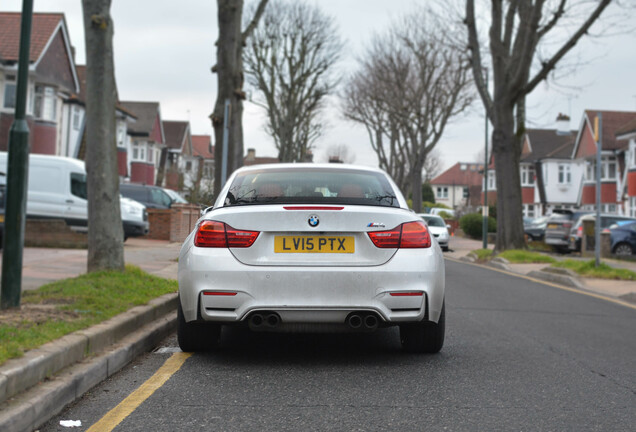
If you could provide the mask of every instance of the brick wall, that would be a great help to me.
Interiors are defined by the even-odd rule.
[[[149,233],[145,238],[161,240],[167,240],[173,242],[183,242],[194,228],[200,214],[200,207],[195,205],[187,204],[173,204],[172,209],[148,209],[148,217],[150,226]]]

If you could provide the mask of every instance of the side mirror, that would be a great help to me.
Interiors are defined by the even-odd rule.
[[[450,224],[446,224],[446,228],[449,229],[451,229],[451,225]]]

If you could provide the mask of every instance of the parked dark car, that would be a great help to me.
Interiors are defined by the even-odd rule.
[[[579,218],[571,229],[568,246],[570,250],[578,252],[581,251],[581,247],[583,232],[583,221],[586,220],[596,221],[596,214],[590,214],[589,215],[585,215]],[[608,228],[611,226],[620,222],[632,221],[636,222],[636,219],[630,217],[611,214],[601,214],[601,230]]]
[[[569,237],[571,228],[580,217],[591,212],[587,211],[578,211],[555,209],[547,222],[544,240],[546,244],[551,246],[555,251],[565,253],[569,252]]]
[[[167,209],[171,207],[173,201],[163,188],[155,186],[127,183],[122,183],[120,186],[120,192],[122,196],[129,198],[144,204],[147,208],[162,209]]]
[[[524,232],[527,236],[529,241],[542,241],[544,237],[547,224],[549,217],[544,216],[537,218],[533,219],[530,223],[524,226]]]
[[[636,221],[634,222],[618,224],[618,226],[610,228],[611,248],[612,253],[618,255],[632,255],[636,254]]]

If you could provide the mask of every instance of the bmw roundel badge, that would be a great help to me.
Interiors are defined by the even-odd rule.
[[[308,224],[312,227],[315,227],[319,225],[319,219],[317,215],[311,215],[308,220]]]

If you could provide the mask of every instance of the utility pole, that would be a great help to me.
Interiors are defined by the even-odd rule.
[[[22,10],[16,98],[14,120],[10,129],[7,164],[8,164],[5,221],[4,230],[0,306],[1,310],[20,306],[24,238],[28,173],[29,139],[29,130],[26,118],[26,108],[28,80],[30,44],[33,4],[33,0],[23,0]]]
[[[487,249],[488,221],[489,214],[488,201],[488,166],[489,162],[488,153],[488,126],[489,120],[487,110],[485,116],[485,150],[484,173],[484,207],[482,212],[483,216],[482,231],[483,249]],[[486,74],[485,75],[486,89],[488,89],[488,69],[485,69]]]
[[[595,265],[597,268],[600,264],[600,250],[601,212],[601,166],[602,160],[601,156],[602,148],[602,113],[598,111],[596,119],[595,117],[594,130],[595,140],[597,145],[596,164],[596,210],[595,233]]]

